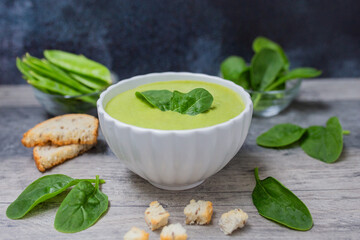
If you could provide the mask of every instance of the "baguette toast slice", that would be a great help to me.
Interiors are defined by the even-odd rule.
[[[49,145],[47,146],[38,146],[34,147],[33,152],[35,162],[37,167],[39,171],[43,172],[48,169],[60,164],[69,159],[71,159],[81,154],[90,149],[95,145],[91,144],[70,144],[72,145],[58,146]]]
[[[48,145],[57,145],[59,146],[73,144],[87,144],[91,145],[96,144],[97,140],[98,130],[98,119],[90,115],[84,114],[68,114],[52,118],[38,124],[24,134],[22,140],[22,144],[27,147],[41,146]]]

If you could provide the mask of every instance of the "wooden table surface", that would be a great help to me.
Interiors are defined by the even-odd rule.
[[[108,195],[110,204],[108,212],[92,227],[82,232],[74,234],[65,234],[57,232],[53,227],[54,217],[64,194],[39,205],[21,220],[11,220],[6,217],[5,213],[8,206],[23,190],[29,183],[44,175],[38,171],[32,158],[32,149],[24,148],[20,141],[22,134],[37,123],[49,117],[34,99],[31,89],[27,86],[0,86],[0,168],[2,172],[0,179],[0,239],[122,239],[126,231],[135,226],[148,230],[150,234],[150,239],[159,239],[160,231],[150,232],[143,218],[145,209],[151,201],[159,200],[171,214],[170,223],[184,222],[183,209],[191,199],[205,199],[213,202],[214,212],[212,223],[207,226],[185,226],[190,239],[360,239],[360,79],[324,79],[305,81],[298,98],[289,108],[276,117],[268,118],[254,118],[244,146],[226,167],[196,188],[184,191],[167,191],[155,188],[146,181],[131,172],[113,155],[100,132],[98,145],[93,150],[48,171],[44,174],[62,173],[75,178],[91,178],[98,174],[108,182],[102,186],[102,191]],[[333,164],[327,164],[309,157],[298,147],[290,149],[277,150],[262,148],[255,144],[256,136],[278,123],[291,122],[305,127],[311,125],[324,125],[330,116],[338,116],[344,129],[350,130],[351,134],[344,137],[344,150],[339,160]],[[251,194],[255,184],[253,173],[254,167],[259,167],[260,177],[273,176],[296,194],[308,207],[315,222],[311,231],[301,232],[288,229],[261,217],[252,203]],[[230,236],[226,236],[219,230],[218,221],[221,214],[235,208],[241,208],[250,215],[246,227]]]

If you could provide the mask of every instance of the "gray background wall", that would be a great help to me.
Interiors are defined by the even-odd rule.
[[[106,65],[122,78],[144,73],[166,71],[187,71],[217,74],[219,64],[226,56],[234,54],[240,55],[249,61],[252,55],[251,42],[258,35],[266,36],[280,43],[288,54],[293,67],[302,66],[311,66],[324,70],[322,77],[360,77],[360,0],[304,0],[300,1],[280,0],[191,0],[184,1],[172,0],[125,0],[121,1],[69,0],[54,1],[28,0],[0,0],[0,84],[25,84],[15,66],[15,58],[27,52],[41,58],[43,49],[59,49],[83,54]]]

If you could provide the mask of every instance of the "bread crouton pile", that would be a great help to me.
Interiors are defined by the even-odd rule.
[[[150,203],[149,207],[145,211],[145,220],[150,229],[153,231],[163,227],[160,236],[160,240],[186,240],[188,236],[187,237],[186,229],[179,223],[168,225],[168,220],[170,216],[169,212],[165,210],[161,204],[157,201],[155,201]],[[184,212],[186,218],[185,223],[189,225],[194,224],[203,225],[210,224],[213,213],[213,207],[212,202],[200,200],[199,201],[191,200],[189,204],[185,207]],[[248,215],[240,209],[235,209],[221,215],[219,222],[219,224],[221,231],[228,235],[237,229],[244,227],[248,219]],[[124,236],[124,240],[149,240],[149,233],[136,227],[132,227]]]
[[[68,114],[52,118],[38,124],[24,134],[22,140],[22,144],[26,147],[33,147],[33,155],[37,168],[42,172],[77,156],[92,148],[97,143],[98,129],[98,119],[90,115],[84,114]]]

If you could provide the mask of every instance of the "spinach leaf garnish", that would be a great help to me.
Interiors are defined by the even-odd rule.
[[[312,217],[307,207],[298,197],[273,177],[269,177],[260,181],[258,174],[258,168],[255,168],[254,173],[256,181],[256,185],[252,193],[252,200],[260,215],[285,226],[289,228],[302,231],[306,231],[311,229],[313,225]]]
[[[82,181],[77,184],[70,192],[63,201],[60,206],[57,212],[55,219],[54,225],[55,229],[61,232],[68,233],[73,233],[81,231],[86,229],[93,225],[101,216],[108,208],[108,197],[103,193],[99,190],[99,176],[96,176],[96,180],[95,187],[88,181]]]
[[[301,144],[302,149],[310,156],[314,158],[322,161],[328,163],[332,163],[336,161],[339,157],[342,151],[343,147],[343,131],[339,121],[337,117],[332,117],[326,122],[326,127],[320,126],[312,126],[307,129],[307,136]]]
[[[213,101],[213,96],[206,90],[202,88],[196,88],[187,93],[182,93],[178,91],[173,92],[166,90],[152,90],[141,92],[136,92],[135,95],[139,98],[144,100],[151,105],[163,111],[174,111],[182,114],[195,115],[202,113],[210,109],[211,105]]]
[[[265,147],[283,147],[291,144],[299,140],[303,135],[306,131],[306,129],[304,129],[299,126],[292,124],[287,123],[283,124],[280,124],[276,125],[270,129],[266,132],[257,137],[256,141],[258,145]]]
[[[136,92],[135,94],[138,98],[142,98],[145,100],[151,105],[158,108],[162,111],[166,111],[170,110],[170,103],[172,96],[173,98],[173,94],[171,91],[167,90],[147,90],[149,91],[140,92]]]
[[[38,204],[56,196],[70,187],[77,184],[81,180],[77,179],[74,179],[65,175],[59,174],[54,174],[41,177],[29,185],[19,196],[14,202],[9,205],[6,212],[7,217],[11,219],[17,219],[21,218]],[[96,180],[88,179],[89,182],[93,182]],[[101,182],[104,183],[103,179]]]
[[[327,122],[326,127],[320,126],[311,126],[306,129],[304,129],[299,126],[291,124],[280,124],[276,125],[264,133],[257,137],[256,141],[259,146],[276,148],[277,147],[285,147],[296,142],[300,142],[302,148],[309,156],[327,163],[333,163],[340,157],[343,147],[343,135],[350,134],[350,131],[344,131],[337,117],[331,117]]]

